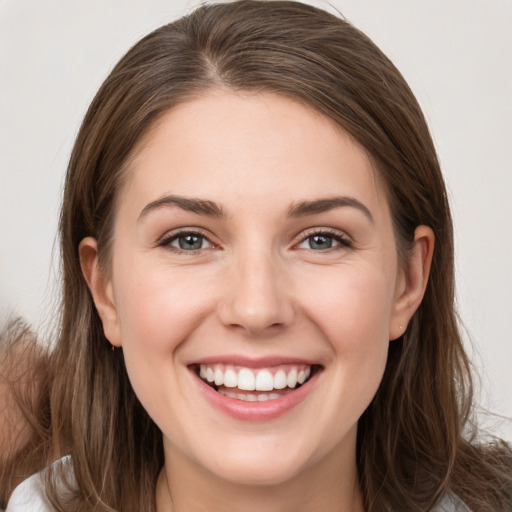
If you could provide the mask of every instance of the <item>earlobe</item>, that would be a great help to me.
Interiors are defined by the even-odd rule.
[[[411,318],[419,306],[423,298],[427,286],[434,249],[435,236],[431,228],[427,226],[421,225],[416,228],[413,245],[409,253],[406,267],[402,272],[397,285],[397,294],[390,323],[389,339],[393,340],[399,337],[404,333]]]
[[[102,322],[105,336],[113,346],[121,347],[121,340],[118,316],[113,294],[112,285],[110,279],[100,267],[98,261],[98,250],[96,238],[88,237],[82,240],[79,247],[80,265],[85,279],[92,295],[97,310]]]

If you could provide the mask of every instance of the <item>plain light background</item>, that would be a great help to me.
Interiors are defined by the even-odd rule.
[[[465,338],[482,380],[482,405],[511,419],[512,413],[512,1],[506,0],[334,0],[333,5],[356,26],[369,35],[401,70],[423,107],[438,150],[450,195],[456,230],[457,289],[460,314],[469,334]],[[126,50],[150,30],[191,10],[198,3],[181,0],[37,0],[0,0],[0,320],[11,314],[20,314],[45,333],[58,315],[58,249],[56,232],[62,182],[72,144],[85,110],[103,79]],[[505,439],[512,440],[510,423],[481,418]]]

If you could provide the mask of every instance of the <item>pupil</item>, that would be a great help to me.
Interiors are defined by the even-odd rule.
[[[313,249],[327,249],[332,247],[332,238],[322,235],[315,235],[311,237],[310,242],[310,247]]]
[[[189,235],[185,235],[179,238],[179,245],[181,249],[192,250],[196,250],[201,248],[202,244],[202,238],[196,235],[190,234]]]

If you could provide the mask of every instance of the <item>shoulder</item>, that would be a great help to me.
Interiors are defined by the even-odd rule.
[[[14,490],[8,503],[5,512],[55,512],[54,508],[46,497],[46,491],[45,478],[47,470],[46,469],[38,473],[33,475],[24,481]],[[60,464],[66,475],[72,475],[73,471],[71,460],[69,456],[56,462],[53,467]]]
[[[35,512],[52,512],[53,509],[45,497],[43,473],[38,473],[23,481],[14,491],[7,506],[6,512],[26,512],[30,511]]]

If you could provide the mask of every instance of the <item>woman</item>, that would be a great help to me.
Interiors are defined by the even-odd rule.
[[[450,214],[438,161],[421,110],[399,72],[371,41],[347,23],[313,7],[291,2],[243,2],[204,6],[187,17],[155,31],[132,48],[105,81],[85,116],[68,168],[61,219],[64,286],[62,328],[32,417],[41,438],[24,457],[24,476],[46,469],[17,488],[6,510],[54,510],[308,510],[371,511],[392,510],[506,510],[512,500],[512,456],[507,446],[472,444],[468,425],[472,404],[469,365],[461,343],[453,303],[453,244]],[[16,452],[7,463],[10,478],[20,477]],[[6,500],[13,487],[8,481],[1,491]]]

